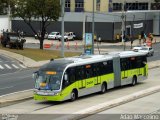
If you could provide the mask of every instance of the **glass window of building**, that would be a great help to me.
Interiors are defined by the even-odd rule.
[[[75,0],[75,12],[84,12],[84,0]]]
[[[126,9],[127,10],[148,10],[148,3],[140,3],[136,2],[138,3],[126,3],[126,7],[125,5]]]
[[[75,7],[78,8],[83,8],[84,7],[84,3],[82,2],[76,2]]]
[[[100,11],[100,0],[96,0],[96,10],[99,11]]]
[[[65,8],[70,8],[70,1],[66,1],[65,4]]]
[[[122,9],[122,3],[113,3],[113,11],[121,11]]]
[[[71,4],[70,5],[70,0],[65,0],[65,12],[70,12],[70,8]]]

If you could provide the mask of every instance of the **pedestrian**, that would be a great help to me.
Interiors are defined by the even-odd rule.
[[[101,44],[101,38],[99,34],[98,39],[99,44]]]
[[[148,37],[150,38],[151,42],[153,41],[153,37],[152,33],[149,33]]]
[[[141,39],[142,39],[141,35],[138,35],[139,43],[140,47],[141,45]]]
[[[147,43],[146,42],[147,37],[145,33],[144,34],[144,39],[143,43]]]

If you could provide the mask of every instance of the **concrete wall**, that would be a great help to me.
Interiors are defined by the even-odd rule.
[[[75,0],[70,0],[70,4],[71,4],[70,8],[71,12],[74,12],[75,10]]]
[[[131,21],[126,22],[126,27],[129,26],[131,26],[131,35],[136,38],[138,38],[138,35],[141,34],[141,31],[144,31],[147,36],[149,32],[150,33],[151,32],[152,34],[153,30],[153,20],[149,20],[145,21],[133,21],[135,22]],[[121,27],[122,23],[120,22],[118,22],[114,24],[114,35],[119,34],[121,34]],[[136,24],[140,24],[138,23],[143,23],[144,27],[140,28],[135,28],[133,27],[135,23]]]
[[[84,10],[85,12],[89,12],[93,11],[93,0],[84,0]],[[94,5],[95,11],[96,9],[96,1]]]
[[[4,28],[4,30],[10,29],[9,28],[9,21],[8,16],[6,16],[0,15],[0,34]]]
[[[100,7],[100,12],[108,12],[108,8],[109,4],[108,6],[109,2],[108,0],[101,0]]]
[[[156,35],[160,35],[160,13],[159,13],[155,14],[155,15],[153,19],[153,34]]]

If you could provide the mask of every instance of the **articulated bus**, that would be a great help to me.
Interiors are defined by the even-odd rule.
[[[32,75],[35,81],[34,100],[60,101],[68,100],[75,101],[78,97],[86,95],[97,92],[105,93],[109,89],[121,86],[130,84],[134,86],[138,82],[147,78],[148,74],[148,68],[146,55],[145,53],[130,51],[126,51],[122,52],[112,53],[101,55],[84,55],[76,57],[66,58],[61,59],[53,60],[43,66],[36,72]]]

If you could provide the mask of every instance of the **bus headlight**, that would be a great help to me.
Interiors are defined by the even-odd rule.
[[[55,95],[59,95],[59,93],[55,93]]]

